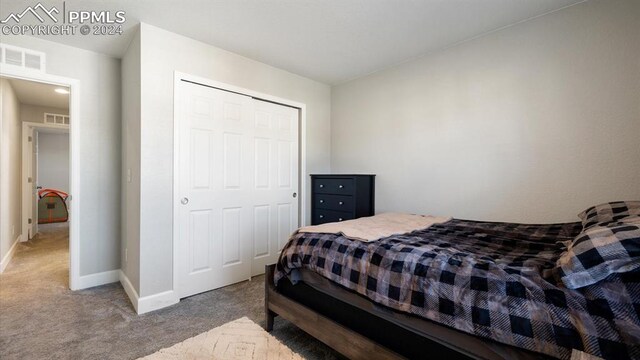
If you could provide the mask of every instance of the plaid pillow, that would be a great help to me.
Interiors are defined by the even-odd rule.
[[[577,289],[595,283],[614,273],[622,273],[640,268],[640,216],[629,216],[618,221],[612,221],[596,224],[583,230],[569,245],[567,251],[563,253],[556,263],[557,275],[568,289]]]
[[[618,201],[614,202],[604,203],[589,208],[577,215],[582,221],[583,229],[593,226],[599,223],[614,221],[616,221],[631,215],[640,216],[640,201]]]

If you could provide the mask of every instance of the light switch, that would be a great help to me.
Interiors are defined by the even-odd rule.
[[[131,183],[132,179],[132,175],[131,170],[129,167],[127,170],[127,182],[130,183]]]

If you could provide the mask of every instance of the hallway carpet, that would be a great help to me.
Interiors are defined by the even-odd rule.
[[[264,322],[264,276],[259,276],[249,281],[190,297],[171,307],[142,315],[137,315],[119,283],[73,292],[68,289],[68,228],[66,223],[40,225],[41,234],[31,241],[20,244],[14,258],[0,278],[0,358],[4,360],[17,359],[134,359],[148,355],[229,322],[245,316],[262,326]],[[271,334],[290,349],[308,359],[335,359],[340,357],[332,350],[281,318],[276,318],[274,329]]]

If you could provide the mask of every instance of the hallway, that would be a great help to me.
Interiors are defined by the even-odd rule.
[[[40,234],[34,240],[20,244],[16,254],[4,273],[0,274],[0,358],[4,360],[56,359],[134,359],[154,352],[233,320],[246,316],[258,324],[264,324],[264,276],[258,276],[252,281],[247,281],[187,298],[174,306],[140,316],[135,313],[121,285],[116,283],[74,292],[68,290],[68,223],[39,225]],[[277,319],[272,334],[293,350],[307,358],[316,359],[336,359],[337,353],[284,320]]]
[[[3,285],[0,289],[0,299],[7,300],[11,297],[11,301],[23,302],[26,292],[9,292],[4,295],[4,290],[14,285],[20,287],[27,286],[31,287],[55,289],[57,291],[63,291],[68,289],[69,283],[69,222],[63,223],[41,224],[38,227],[39,234],[28,242],[20,243],[14,257],[2,276]]]

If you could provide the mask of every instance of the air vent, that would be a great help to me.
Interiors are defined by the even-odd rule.
[[[58,114],[48,113],[44,113],[44,123],[50,124],[63,125],[69,125],[69,117],[68,115]]]
[[[5,49],[5,54],[4,59],[5,57],[6,64],[11,65],[19,66],[22,67],[23,65],[22,59],[23,55],[23,53],[19,51],[16,51],[12,49]]]
[[[42,72],[45,72],[45,53],[4,44],[0,44],[0,64],[7,65],[14,67]]]
[[[42,59],[40,55],[25,52],[24,54],[25,64],[24,62],[25,67],[32,69],[40,70],[42,61]]]

